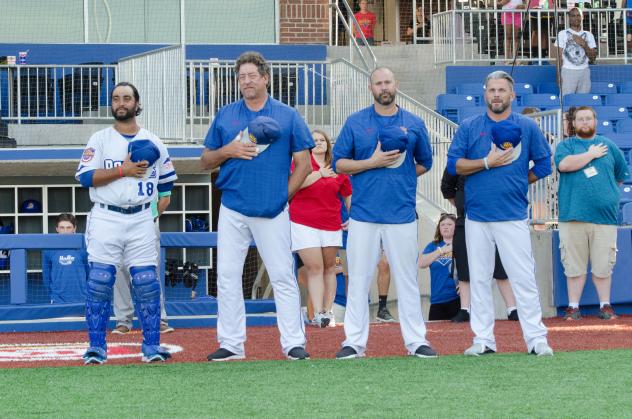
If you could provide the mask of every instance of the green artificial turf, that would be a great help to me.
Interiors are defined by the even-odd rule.
[[[275,361],[214,363],[173,363],[145,365],[14,369],[0,369],[0,417],[105,417],[112,418],[135,417],[313,417],[548,417],[620,417],[632,415],[632,350],[613,350],[557,353],[553,358],[540,358],[523,354],[500,354],[477,358],[446,356],[435,359],[419,359],[410,357],[356,360]]]

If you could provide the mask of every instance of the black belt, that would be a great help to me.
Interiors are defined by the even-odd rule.
[[[108,205],[101,203],[99,204],[101,208],[105,208],[111,211],[118,212],[122,214],[134,214],[139,212],[150,207],[151,203],[147,203],[127,208],[120,207],[112,205]]]

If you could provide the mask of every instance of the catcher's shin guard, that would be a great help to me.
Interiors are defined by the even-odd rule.
[[[142,266],[138,267],[130,267],[130,273],[132,278],[133,294],[137,312],[141,322],[143,333],[143,344],[150,346],[159,345],[160,341],[160,318],[161,314],[160,307],[160,285],[157,278],[155,266]]]
[[[112,291],[116,276],[116,266],[94,262],[91,262],[87,283],[86,314],[86,319],[89,333],[90,347],[106,350],[106,343],[105,336],[111,308],[112,295]]]

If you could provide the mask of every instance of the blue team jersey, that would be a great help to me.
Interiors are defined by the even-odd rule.
[[[608,147],[608,152],[605,156],[593,160],[584,167],[574,172],[560,172],[558,197],[559,211],[559,222],[575,221],[599,224],[617,225],[620,194],[618,182],[626,181],[629,176],[627,164],[621,150],[610,140],[605,137],[597,135],[591,141],[573,137],[565,140],[558,144],[555,154],[556,167],[567,156],[586,153],[590,146],[602,143]],[[590,167],[595,170],[594,175],[587,177],[584,170]]]
[[[430,300],[431,304],[438,304],[452,301],[458,298],[455,282],[451,274],[452,260],[452,255],[447,255],[438,258],[429,266],[431,279],[431,285]],[[423,251],[423,254],[428,254],[433,252],[439,247],[444,247],[446,242],[442,241],[438,243],[430,242]]]
[[[259,116],[265,116],[275,119],[281,126],[282,136],[252,160],[233,158],[227,160],[221,165],[216,185],[222,192],[222,205],[247,216],[272,218],[280,214],[288,202],[288,183],[292,153],[313,148],[314,144],[310,131],[296,110],[270,97],[263,108],[257,112],[249,110],[243,99],[228,105],[220,109],[207,134],[204,145],[211,150],[219,149],[234,140],[238,133],[246,128],[251,120]]]
[[[341,159],[366,160],[372,156],[376,148],[380,129],[389,126],[398,126],[406,129],[408,140],[404,162],[398,168],[382,168],[367,170],[351,176],[353,195],[349,217],[357,221],[387,224],[401,224],[415,221],[415,213],[417,177],[415,167],[417,163],[429,170],[432,165],[432,152],[426,127],[423,121],[415,115],[399,107],[397,112],[394,116],[385,117],[376,113],[372,105],[349,116],[336,141],[333,151],[333,166]]]
[[[64,303],[85,302],[88,265],[87,252],[83,249],[58,249],[54,250],[44,250],[42,258],[42,273],[44,285],[48,290],[51,303]]]
[[[536,123],[529,118],[512,112],[508,119],[518,124],[522,130],[521,143],[513,150],[517,157],[511,164],[477,172],[468,176],[465,185],[465,210],[468,218],[475,221],[490,222],[523,220],[527,218],[529,161],[551,157],[550,147]],[[482,159],[488,155],[492,144],[492,126],[497,123],[490,119],[486,113],[467,119],[461,123],[453,139],[447,156],[457,160],[461,158],[472,160]],[[551,173],[550,166],[546,175]]]

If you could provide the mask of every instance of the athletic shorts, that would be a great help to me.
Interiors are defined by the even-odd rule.
[[[428,321],[438,320],[449,320],[453,318],[457,314],[461,307],[460,298],[443,303],[432,304],[430,305]]]
[[[560,254],[566,277],[574,277],[586,274],[588,262],[590,261],[592,274],[600,278],[611,276],[616,261],[617,247],[617,226],[579,222],[559,222]]]
[[[501,22],[503,26],[510,25],[516,26],[520,28],[522,21],[521,13],[504,12],[502,13],[501,14]]]
[[[291,222],[291,238],[292,244],[291,248],[293,252],[304,249],[311,248],[336,247],[342,247],[342,230],[332,231],[322,230]]]
[[[465,226],[456,226],[453,241],[453,256],[454,260],[452,266],[455,271],[459,281],[468,282],[470,281],[469,270],[465,237]],[[497,248],[496,247],[495,256],[495,264],[493,277],[498,280],[505,280],[509,278],[503,267]]]

